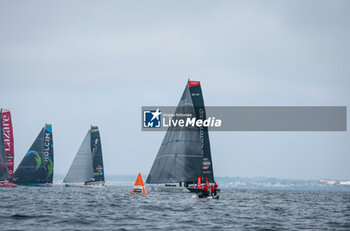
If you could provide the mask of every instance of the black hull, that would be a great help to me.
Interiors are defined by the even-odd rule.
[[[192,193],[201,193],[202,191],[202,189],[200,188],[187,187],[188,190]],[[218,192],[220,192],[220,189],[217,189]]]
[[[202,192],[202,189],[198,188],[187,187],[188,190],[192,193],[198,193]]]

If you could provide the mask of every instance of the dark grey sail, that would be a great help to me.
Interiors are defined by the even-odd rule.
[[[0,123],[0,181],[8,180],[9,178],[8,170],[7,166],[7,162],[5,150],[3,135],[3,130],[2,123]],[[1,119],[1,115],[2,111],[0,111],[0,117]]]
[[[202,164],[203,156],[200,139],[199,127],[169,127],[167,131],[157,155],[147,179],[146,183],[154,184],[169,183],[191,182],[195,182],[198,176],[202,176]],[[195,111],[193,102],[189,88],[189,85],[186,86],[176,110],[175,115],[178,113],[195,115]],[[183,119],[179,117],[175,117],[178,119]]]
[[[91,130],[89,130],[86,135],[77,153],[63,182],[66,183],[81,183],[85,184],[85,182],[94,181],[93,170],[92,158],[91,147]]]
[[[26,184],[30,185],[43,184],[52,184],[53,180],[54,161],[53,144],[52,127],[50,124],[46,124],[37,137],[29,150],[15,171],[13,181],[18,184]]]
[[[92,154],[93,170],[94,173],[93,173],[95,181],[105,181],[104,176],[104,171],[102,153],[102,148],[100,135],[99,130],[97,126],[91,126],[91,150]]]
[[[214,180],[213,169],[211,153],[209,137],[208,131],[208,127],[203,127],[203,126],[199,128],[200,136],[200,141],[203,155],[202,166],[202,174],[201,176],[204,180],[207,176],[208,181],[213,184]],[[195,107],[196,118],[201,120],[205,120],[206,118],[206,112],[201,88],[200,83],[199,81],[189,81],[189,88],[191,95],[192,101]]]

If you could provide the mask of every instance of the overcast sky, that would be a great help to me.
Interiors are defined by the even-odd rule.
[[[201,80],[205,103],[212,106],[350,106],[350,1],[122,1],[0,1],[0,107],[11,109],[15,136],[15,168],[19,164],[45,122],[52,123],[55,148],[55,173],[65,175],[90,125],[100,126],[106,175],[117,174],[148,174],[163,138],[166,132],[141,132],[140,117],[141,106],[152,105],[176,106],[188,79]],[[215,176],[236,176],[247,177],[260,176],[299,179],[314,179],[325,178],[350,179],[350,132],[211,132],[210,137]]]

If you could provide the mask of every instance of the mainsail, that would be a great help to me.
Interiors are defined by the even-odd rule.
[[[104,175],[103,166],[102,153],[101,142],[98,127],[93,125],[87,133],[76,155],[64,180],[65,183],[76,183],[99,182],[104,182]]]
[[[5,149],[3,137],[3,132],[2,123],[0,123],[0,181],[8,180],[9,178],[8,170],[7,166],[7,162],[5,153]],[[0,111],[0,115],[2,115],[2,111]]]
[[[3,135],[3,140],[5,151],[5,156],[6,156],[8,172],[9,176],[9,180],[13,180],[14,164],[14,142],[12,124],[11,115],[10,110],[6,109],[2,109],[0,118],[1,118],[2,129]]]
[[[198,176],[207,177],[210,182],[214,182],[211,160],[210,146],[209,141],[208,130],[204,128],[195,127],[169,127],[167,131],[157,155],[147,179],[146,183],[156,184],[167,183],[179,183],[183,182],[188,183],[196,182]],[[186,114],[190,114],[194,116],[198,119],[206,119],[204,103],[199,81],[189,81],[186,86],[175,112],[175,119],[185,119],[176,115]]]
[[[51,124],[46,124],[39,134],[27,153],[16,170],[13,178],[14,182],[21,184],[43,184],[52,183],[53,181],[54,160],[52,128]]]

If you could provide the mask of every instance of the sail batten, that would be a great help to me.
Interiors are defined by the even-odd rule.
[[[202,157],[202,155],[184,155],[172,154],[169,154],[165,155],[157,157],[155,158],[161,158],[166,157],[173,156],[176,157],[174,156],[180,157],[178,156],[189,157]]]

